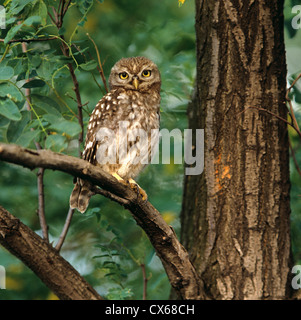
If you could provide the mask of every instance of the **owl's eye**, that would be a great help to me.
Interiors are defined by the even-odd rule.
[[[145,70],[142,72],[142,76],[145,77],[150,77],[151,73],[151,71],[149,70]]]
[[[120,79],[124,80],[128,78],[128,74],[125,72],[123,72],[119,74]]]

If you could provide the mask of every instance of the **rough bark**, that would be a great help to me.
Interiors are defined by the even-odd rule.
[[[189,259],[188,253],[178,240],[172,228],[168,226],[158,211],[147,201],[142,200],[135,191],[117,181],[114,177],[84,160],[69,156],[52,152],[48,150],[39,150],[37,151],[20,147],[16,145],[0,144],[0,160],[6,161],[32,169],[39,168],[59,170],[89,181],[102,188],[96,191],[122,205],[132,213],[134,218],[147,234],[158,255],[162,262],[172,286],[180,298],[185,299],[199,299],[203,297],[202,282]],[[19,257],[24,253],[21,245],[17,253]],[[43,263],[38,266],[43,273]],[[2,237],[3,244],[8,238]]]
[[[288,113],[285,105],[286,73],[283,28],[283,1],[196,0],[197,72],[196,90],[194,100],[189,107],[188,113],[190,129],[205,128],[205,169],[201,176],[186,176],[182,212],[182,243],[188,249],[191,259],[204,283],[207,297],[215,299],[282,299],[288,297],[288,277],[290,268],[289,175],[288,137],[286,124],[272,115],[253,108],[263,108],[285,119]]]
[[[20,221],[0,206],[0,243],[10,252],[22,261],[26,265],[36,273],[39,277],[60,299],[67,300],[99,300],[103,299],[98,294],[72,266],[64,259],[63,259],[53,247]]]

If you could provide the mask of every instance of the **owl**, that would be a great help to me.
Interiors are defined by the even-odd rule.
[[[101,168],[112,175],[120,182],[128,185],[137,191],[143,200],[147,199],[146,192],[133,180],[151,160],[158,145],[159,137],[160,109],[160,97],[161,79],[159,70],[155,63],[144,57],[132,57],[130,58],[123,58],[114,65],[109,76],[109,86],[110,90],[97,104],[91,115],[88,125],[84,150],[82,155],[83,159]],[[78,178],[70,197],[70,208],[77,208],[82,214],[86,211],[90,199],[93,194],[91,183]]]

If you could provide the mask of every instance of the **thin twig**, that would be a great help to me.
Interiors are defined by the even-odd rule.
[[[289,139],[289,147],[291,151],[291,155],[293,159],[296,169],[299,175],[301,176],[301,170],[298,164],[296,157],[295,152]]]
[[[39,168],[37,175],[38,187],[38,195],[39,203],[38,214],[41,227],[42,231],[43,239],[48,242],[49,242],[48,232],[48,228],[45,215],[45,206],[44,189],[44,185],[43,181],[44,175],[44,168]]]
[[[49,11],[48,10],[48,15],[54,24],[55,24],[55,20]]]
[[[289,98],[288,95],[293,87],[294,87],[297,82],[301,77],[301,72],[292,83],[291,85],[287,90],[286,95],[286,99],[289,100],[291,99]]]
[[[81,159],[81,145],[83,141],[84,131],[83,117],[82,108],[83,107],[80,93],[79,86],[72,63],[68,63],[68,67],[73,83],[74,87],[73,89],[75,93],[78,110],[78,114],[77,116],[79,124],[81,128],[81,132],[79,133],[78,140],[78,154]],[[62,27],[65,14],[66,14],[71,2],[70,0],[66,4],[65,0],[60,0],[57,11],[53,7],[54,17],[55,17],[54,22],[58,30]],[[69,208],[69,210],[66,218],[65,223],[57,244],[56,247],[57,250],[60,251],[65,239],[69,229],[73,215],[74,209]],[[70,58],[70,53],[69,48],[65,40],[63,34],[61,37],[62,41],[61,48],[63,55]]]
[[[250,106],[248,107],[236,115],[237,116],[245,112],[249,109],[255,109],[259,111],[262,111],[274,116],[275,117],[289,125],[297,132],[300,137],[301,137],[301,133],[298,126],[297,128],[295,125],[295,124],[290,122],[274,113],[266,109],[258,107],[252,106]]]
[[[45,209],[44,183],[43,181],[44,179],[44,168],[39,168],[38,171],[37,176],[38,198],[38,215],[40,224],[42,231],[43,239],[48,242],[49,242],[48,232],[48,228],[46,220]],[[31,104],[31,90],[28,88],[25,89],[26,104],[26,108],[30,113],[32,119]],[[22,47],[22,52],[26,53],[27,51],[27,44],[23,41],[21,45]],[[35,142],[36,148],[38,150],[42,150],[41,145],[37,142]],[[31,79],[27,79],[26,82],[32,81],[31,80]],[[33,128],[30,130],[34,130]]]
[[[289,94],[291,90],[297,82],[301,77],[301,72],[296,78],[288,89],[287,88],[286,95],[286,99],[289,105],[290,109],[290,115],[293,121],[294,125],[294,127],[298,129],[298,132],[300,132],[300,130],[294,113],[292,104],[291,100],[289,96]]]
[[[143,300],[147,300],[147,283],[149,279],[147,277],[146,273],[145,264],[142,263],[140,266],[142,270],[143,278]]]
[[[37,38],[21,39],[13,39],[9,41],[8,40],[8,44],[20,42],[21,43],[26,43],[42,41],[49,41],[57,39],[56,37],[49,37],[45,38]],[[0,39],[0,42],[4,42],[6,40],[4,39]]]
[[[81,133],[80,131],[78,139],[79,143],[79,155],[81,158],[80,146],[83,141],[84,131],[83,119],[82,110],[82,103],[79,88],[79,83],[78,83],[72,63],[67,63],[68,67],[73,83],[74,87],[73,89],[75,93],[77,102],[78,110],[78,118],[79,124],[81,128]],[[53,6],[52,8],[54,15],[54,23],[59,31],[63,24],[63,20],[68,8],[70,5],[71,1],[68,1],[66,5],[64,0],[60,0],[57,11]],[[62,52],[65,57],[70,57],[70,53],[69,48],[67,44],[63,35],[62,35],[60,39],[62,40],[61,47]]]
[[[100,90],[103,94],[104,95],[109,92],[108,91],[107,89],[104,90],[100,84],[97,81],[92,71],[91,74],[93,78],[94,81]],[[77,45],[73,43],[72,46],[84,57],[85,61],[87,61],[87,57],[86,56],[80,49]],[[101,70],[99,66],[97,64],[97,69],[101,76]],[[104,75],[103,74],[104,79],[102,79],[103,83],[106,83],[106,80]],[[90,57],[90,59],[94,60],[95,59],[91,56],[90,52],[88,52]]]
[[[63,17],[65,15],[71,3],[71,0],[69,0],[63,11]]]
[[[69,228],[71,223],[72,218],[74,213],[74,209],[70,208],[69,209],[64,226],[60,236],[59,237],[58,241],[55,247],[56,250],[59,252],[64,242]]]
[[[10,44],[8,44],[8,46],[7,44],[4,52],[0,60],[0,64],[2,62],[9,51],[10,48]]]
[[[290,122],[274,113],[266,109],[261,108],[253,106],[250,106],[245,109],[241,112],[236,115],[239,115],[244,112],[251,108],[257,109],[259,111],[263,111],[274,116],[275,117],[284,122],[290,126],[296,131],[300,138],[301,138],[301,132],[297,121],[294,112],[291,99],[290,100],[289,94],[291,90],[295,85],[297,82],[301,77],[301,72],[292,83],[286,92],[286,100],[289,104],[289,108],[288,112],[292,121],[293,122]],[[301,170],[298,164],[296,157],[295,152],[289,139],[289,147],[291,151],[291,155],[293,159],[296,169],[299,175],[301,176]]]
[[[104,72],[103,70],[101,61],[99,51],[97,47],[95,42],[89,34],[90,33],[86,33],[86,34],[90,40],[93,44],[96,51],[98,61],[98,65],[99,65],[97,69],[98,69],[99,72],[105,88],[106,92],[108,92],[108,89],[105,76],[104,77]]]
[[[80,132],[78,137],[79,145],[79,157],[81,157],[81,153],[80,148],[82,141],[83,143],[84,129],[83,119],[82,108],[82,104],[80,92],[79,88],[79,84],[76,77],[74,68],[72,64],[73,63],[68,63],[68,68],[74,85],[73,89],[75,93],[77,102],[78,112],[78,121],[81,128],[81,132]],[[69,47],[67,45],[65,41],[62,41],[62,45],[61,47],[63,55],[67,57],[70,57]],[[64,36],[62,34],[61,38],[64,40]]]
[[[123,198],[119,197],[116,195],[106,190],[101,189],[95,186],[92,186],[91,190],[94,194],[98,194],[106,197],[113,201],[114,201],[120,204],[125,207],[125,206],[129,205],[129,201]]]
[[[81,133],[80,131],[78,139],[79,145],[79,156],[81,157],[80,147],[82,142],[83,142],[84,130],[83,118],[82,109],[82,104],[81,97],[79,89],[79,84],[76,77],[73,66],[70,62],[68,65],[69,70],[74,86],[74,88],[73,89],[76,95],[78,110],[78,121],[81,128]]]
[[[58,6],[57,11],[60,15],[61,14],[61,10],[64,10],[60,8],[63,8],[64,4],[64,1],[60,0]]]
[[[300,130],[295,116],[291,100],[289,96],[289,94],[291,90],[295,85],[297,82],[301,77],[301,72],[292,83],[290,87],[287,89],[286,94],[286,99],[288,103],[290,108],[290,112],[289,112],[295,127],[299,129],[298,130],[294,129],[298,132],[296,133],[300,132]],[[289,138],[289,147],[291,151],[291,155],[293,159],[296,169],[299,175],[301,176],[301,170],[298,164],[295,153]],[[300,134],[299,135],[300,137]]]

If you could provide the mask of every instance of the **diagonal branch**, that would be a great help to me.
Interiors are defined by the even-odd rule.
[[[40,279],[61,299],[66,300],[99,300],[103,299],[98,294],[72,266],[63,258],[59,254],[50,244],[45,241],[29,228],[3,208],[0,205],[0,243],[10,252],[22,261],[26,265],[35,272]]]
[[[202,282],[189,259],[188,253],[178,240],[172,228],[168,226],[158,211],[148,202],[137,196],[136,192],[124,185],[119,183],[114,177],[84,160],[46,150],[41,150],[37,151],[20,147],[16,145],[12,145],[0,143],[0,160],[20,165],[32,169],[40,167],[47,169],[59,170],[80,178],[87,180],[96,185],[109,192],[108,195],[115,194],[114,200],[122,205],[131,212],[134,218],[147,234],[158,255],[162,262],[171,284],[181,299],[199,299],[204,297]]]

